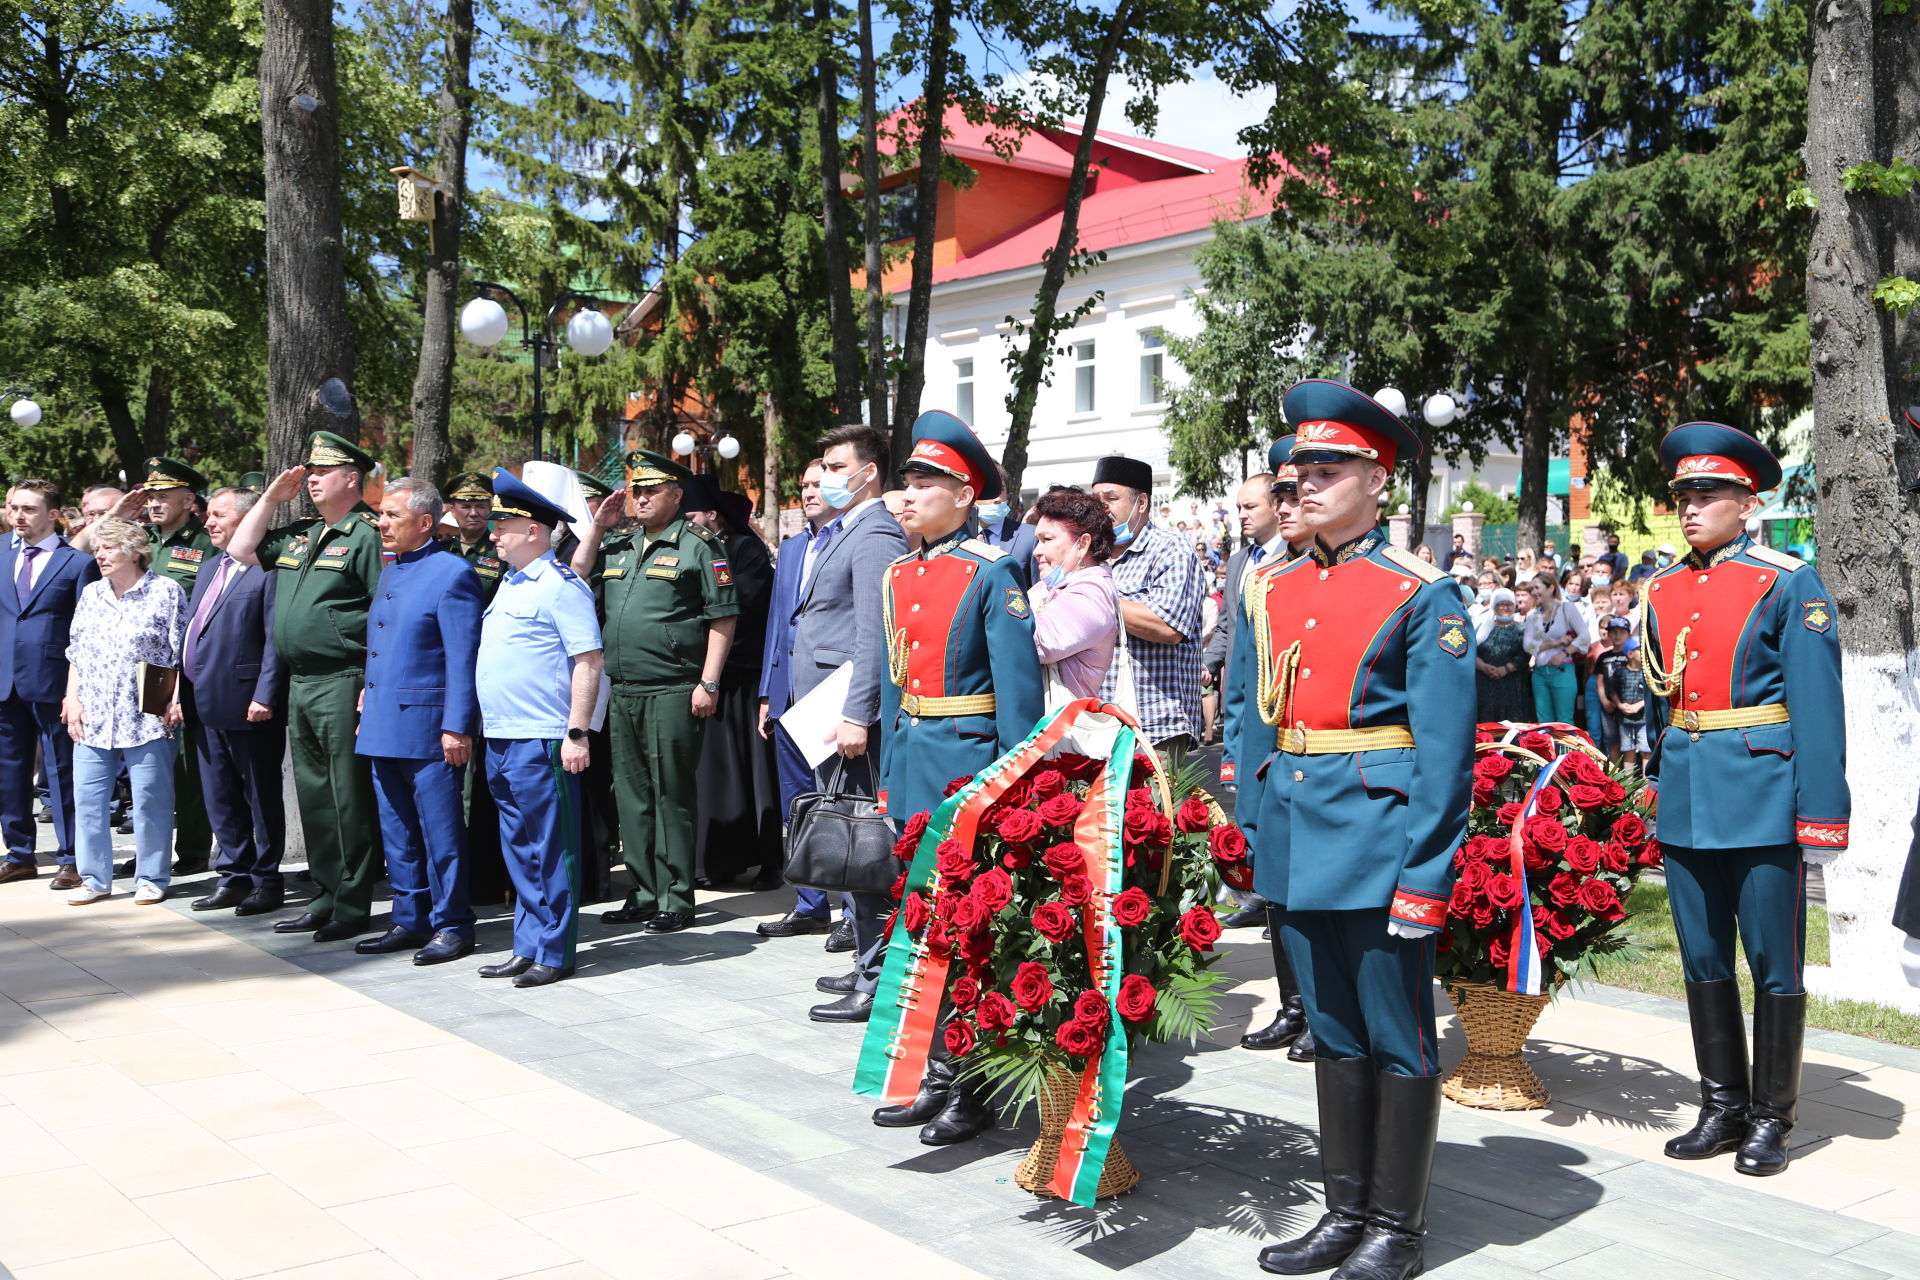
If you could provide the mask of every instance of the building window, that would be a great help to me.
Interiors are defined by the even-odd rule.
[[[956,377],[955,414],[962,421],[971,425],[974,418],[974,361],[971,357],[955,361]]]
[[[1159,405],[1165,402],[1164,360],[1165,354],[1163,335],[1157,330],[1146,330],[1139,334],[1142,350],[1139,366],[1139,404],[1144,405]]]
[[[1074,363],[1074,413],[1079,414],[1089,414],[1096,411],[1095,381],[1095,342],[1083,341],[1071,344],[1071,351]]]
[[[889,242],[914,238],[917,233],[918,215],[917,186],[912,180],[880,192],[882,237]]]

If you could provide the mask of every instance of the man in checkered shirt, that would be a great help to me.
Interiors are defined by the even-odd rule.
[[[1134,709],[1148,738],[1159,750],[1193,750],[1200,737],[1200,648],[1205,582],[1203,567],[1186,537],[1150,522],[1153,473],[1149,463],[1121,456],[1109,456],[1096,463],[1092,493],[1106,504],[1114,524],[1116,549],[1109,563],[1120,606],[1137,705]],[[1101,697],[1115,700],[1120,666],[1117,657],[1102,686]]]

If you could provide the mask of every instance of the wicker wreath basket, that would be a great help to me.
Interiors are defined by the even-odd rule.
[[[1016,1170],[1014,1177],[1016,1184],[1033,1194],[1050,1197],[1054,1194],[1049,1188],[1063,1136],[1078,1093],[1079,1077],[1069,1069],[1059,1068],[1048,1075],[1038,1096],[1040,1134]],[[1128,1160],[1116,1136],[1110,1143],[1104,1168],[1096,1193],[1098,1199],[1106,1199],[1130,1192],[1140,1184],[1140,1175]]]
[[[1511,993],[1494,984],[1475,984],[1448,988],[1467,1038],[1468,1053],[1441,1085],[1444,1095],[1459,1104],[1482,1109],[1517,1110],[1546,1108],[1551,1095],[1530,1068],[1523,1051],[1525,1040],[1548,1002],[1549,996]]]

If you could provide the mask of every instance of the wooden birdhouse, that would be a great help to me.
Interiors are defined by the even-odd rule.
[[[397,177],[400,220],[432,223],[435,218],[435,183],[410,166],[397,166],[389,170]]]

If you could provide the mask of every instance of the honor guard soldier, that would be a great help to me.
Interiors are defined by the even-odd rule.
[[[560,509],[506,471],[497,469],[493,477],[494,538],[511,569],[484,617],[475,677],[486,745],[485,777],[500,815],[500,839],[515,893],[513,954],[505,961],[479,967],[482,978],[511,978],[515,987],[537,987],[561,980],[574,972],[580,876],[581,814],[579,777],[589,762],[588,730],[602,680],[601,633],[586,584],[550,552],[552,533],[567,518]]]
[[[371,456],[336,434],[322,431],[311,434],[308,460],[275,476],[258,504],[246,513],[227,550],[237,561],[275,569],[275,646],[289,672],[288,735],[294,786],[316,896],[301,915],[274,924],[276,933],[312,932],[315,942],[339,941],[364,932],[379,866],[376,811],[368,762],[355,754],[359,697],[365,661],[368,609],[384,565],[376,515],[361,498],[365,477],[374,467]],[[303,488],[320,514],[270,530],[274,509],[298,497]]]
[[[1246,603],[1254,598],[1253,583],[1303,555],[1312,537],[1301,523],[1297,470],[1290,459],[1296,436],[1288,435],[1269,446],[1270,492],[1278,514],[1278,527],[1271,541],[1249,548],[1249,563],[1240,580],[1238,598],[1226,607],[1237,611],[1221,690],[1223,758],[1232,761],[1247,760],[1246,768],[1238,773],[1234,815],[1251,842],[1255,831],[1263,779],[1257,768],[1271,749],[1263,739],[1269,729],[1250,709],[1253,703],[1255,658],[1254,617]],[[1241,1036],[1241,1047],[1253,1050],[1288,1049],[1288,1060],[1306,1062],[1314,1058],[1314,1040],[1307,1021],[1304,1002],[1283,942],[1281,912],[1269,903],[1265,911],[1281,1006],[1269,1026]]]
[[[975,501],[998,498],[1003,491],[998,471],[972,430],[948,412],[928,411],[914,423],[910,455],[901,467],[906,488],[901,524],[921,541],[918,549],[893,562],[884,576],[881,604],[887,639],[887,678],[881,682],[880,801],[900,823],[940,805],[950,780],[975,774],[1028,737],[1045,710],[1044,686],[1024,573],[1008,552],[966,535]],[[969,1080],[957,1077],[950,1062],[938,1055],[930,1061],[914,1103],[877,1109],[873,1122],[884,1127],[922,1126],[921,1141],[934,1146],[966,1141],[993,1125],[993,1112]]]
[[[648,932],[669,933],[689,927],[694,915],[695,775],[706,719],[716,708],[720,681],[739,610],[729,565],[719,538],[681,515],[682,483],[693,478],[684,467],[648,450],[634,450],[628,457],[628,494],[639,526],[627,532],[606,534],[625,515],[626,497],[614,494],[595,508],[595,519],[574,555],[574,569],[604,588],[606,667],[612,686],[609,714],[615,797],[624,857],[635,886],[624,907],[601,916],[606,924],[643,923]]]
[[[449,482],[446,499],[447,507],[457,525],[455,532],[440,539],[440,546],[463,557],[474,570],[480,582],[483,606],[491,601],[506,570],[505,562],[499,555],[489,531],[493,496],[490,478],[483,473],[470,472],[457,475]]]
[[[1393,413],[1349,386],[1316,378],[1290,388],[1282,405],[1298,436],[1290,460],[1297,470],[1301,526],[1314,537],[1307,554],[1249,582],[1247,605],[1255,651],[1253,708],[1276,735],[1256,773],[1261,791],[1253,840],[1255,887],[1283,912],[1281,934],[1313,1031],[1327,1213],[1303,1236],[1261,1251],[1260,1266],[1276,1274],[1304,1274],[1337,1266],[1337,1280],[1401,1280],[1422,1270],[1424,1219],[1441,1098],[1432,991],[1437,930],[1444,924],[1456,850],[1467,832],[1476,702],[1474,636],[1457,589],[1438,567],[1389,544],[1376,527],[1378,504],[1398,457],[1417,455],[1421,442]],[[1242,736],[1250,749],[1256,731],[1249,719]]]
[[[1805,863],[1826,864],[1848,845],[1850,813],[1840,655],[1833,601],[1813,567],[1754,542],[1744,532],[1764,492],[1781,484],[1781,465],[1756,439],[1730,426],[1699,421],[1676,428],[1662,441],[1661,453],[1690,554],[1650,579],[1644,591],[1640,653],[1650,699],[1651,778],[1658,784],[1657,827],[1686,980],[1687,1003],[1701,1081],[1702,1107],[1696,1127],[1665,1145],[1673,1159],[1706,1159],[1733,1149],[1737,1171],[1763,1177],[1785,1169],[1800,1083],[1804,1017]],[[1734,967],[1735,934],[1743,943],[1755,990],[1752,1074]]]

